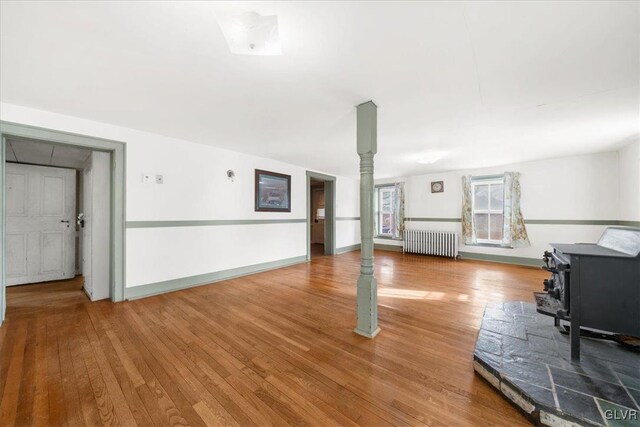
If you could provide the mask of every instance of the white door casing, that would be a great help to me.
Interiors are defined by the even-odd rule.
[[[76,195],[76,170],[68,169],[8,163],[6,167],[6,276],[7,286],[73,278],[75,271],[75,228],[74,224]]]

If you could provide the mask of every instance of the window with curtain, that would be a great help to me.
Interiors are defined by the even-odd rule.
[[[393,237],[397,235],[396,222],[396,189],[395,185],[376,187],[377,198],[376,235],[384,237]]]
[[[463,239],[466,245],[483,244],[490,244],[513,248],[524,247],[530,245],[522,213],[520,207],[521,189],[519,181],[520,176],[519,172],[505,172],[503,176],[481,177],[475,177],[468,175],[462,177],[462,229]]]
[[[405,209],[404,182],[377,186],[374,193],[374,200],[375,214],[374,216],[376,237],[401,239],[404,231]]]
[[[503,239],[504,219],[504,185],[503,176],[500,179],[473,181],[471,186],[473,195],[472,199],[473,225],[477,243],[502,244]]]

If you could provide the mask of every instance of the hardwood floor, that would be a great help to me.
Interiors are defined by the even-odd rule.
[[[358,251],[333,257],[319,257],[309,263],[145,299],[115,304],[105,301],[91,303],[79,289],[79,281],[8,289],[7,320],[0,330],[0,425],[97,425],[101,424],[146,425],[430,425],[529,425],[523,416],[473,372],[472,353],[484,305],[490,301],[531,300],[545,275],[537,269],[376,251],[376,275],[379,285],[379,314],[382,331],[374,341],[354,335],[356,281],[360,257]]]
[[[324,249],[324,244],[316,244],[312,243],[310,246],[310,253],[312,258],[320,257],[325,256],[324,253],[325,247]]]

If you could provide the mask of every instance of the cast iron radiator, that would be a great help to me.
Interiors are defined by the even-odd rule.
[[[457,258],[458,254],[458,234],[454,232],[442,231],[418,230],[405,230],[403,236],[403,252],[442,256],[448,257]]]

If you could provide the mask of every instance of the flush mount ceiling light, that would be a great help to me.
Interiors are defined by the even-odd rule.
[[[422,164],[432,164],[438,161],[444,157],[445,157],[447,153],[445,152],[431,152],[421,156],[417,161],[417,163]]]
[[[242,55],[281,55],[282,53],[278,27],[278,19],[277,15],[263,16],[255,12],[227,12],[221,13],[218,17],[218,22],[231,52],[232,53]]]

